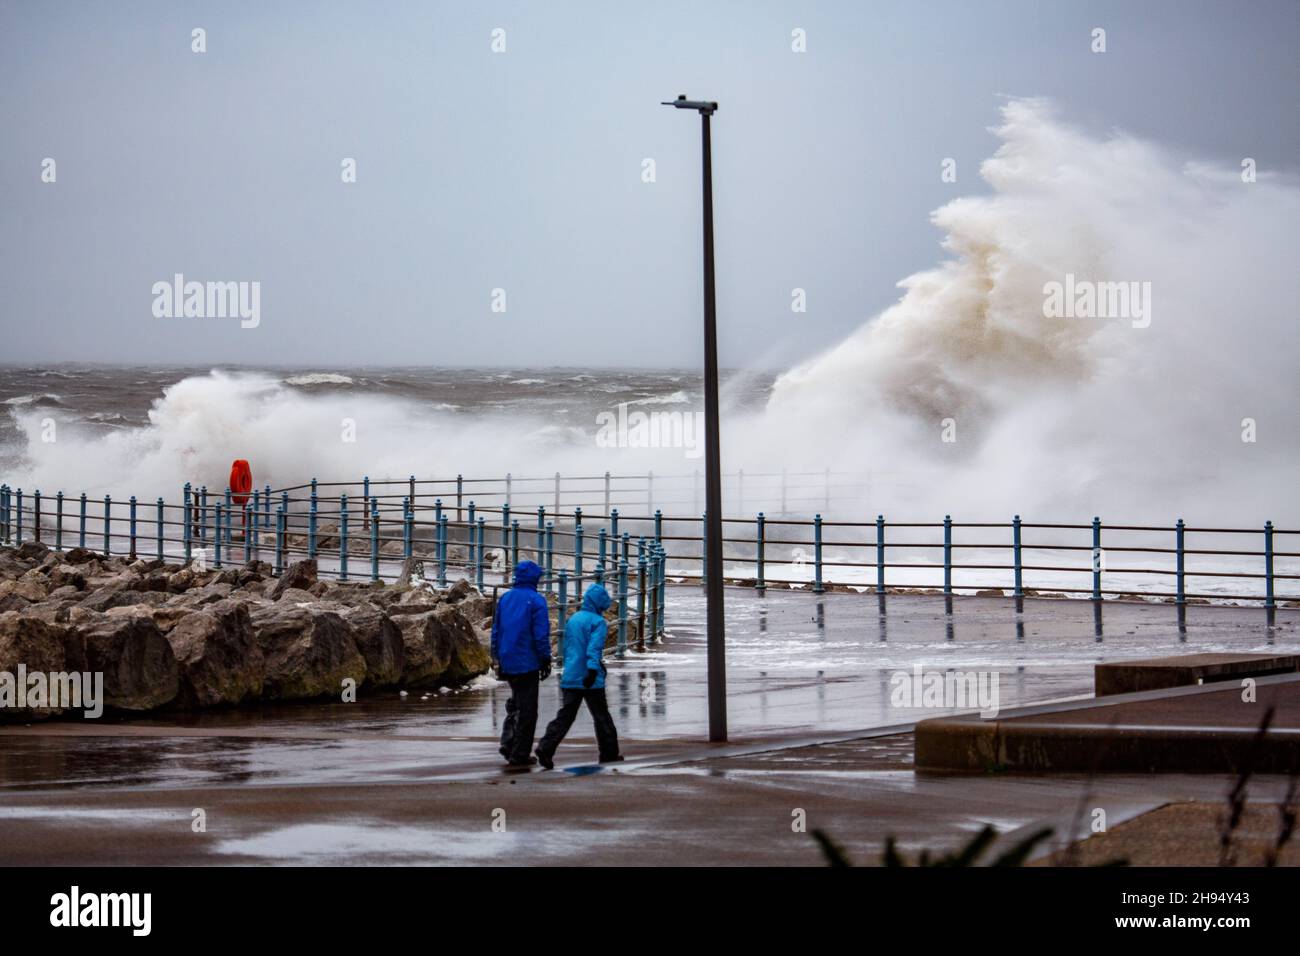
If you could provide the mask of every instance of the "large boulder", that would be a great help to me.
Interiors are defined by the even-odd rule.
[[[163,706],[175,699],[179,690],[179,668],[172,648],[150,616],[143,614],[87,615],[74,626],[85,646],[85,670],[103,672],[105,704],[112,708],[130,711],[147,711]]]
[[[84,590],[86,586],[86,578],[81,568],[71,563],[65,563],[54,566],[49,572],[48,577],[51,589],[55,589],[65,586],[71,586],[79,591]]]
[[[441,604],[428,611],[399,615],[393,618],[402,632],[405,657],[401,683],[413,686],[433,686],[464,681],[487,671],[490,663],[488,649],[480,641],[472,625],[454,605]]]
[[[253,611],[251,616],[258,644],[264,656],[266,668],[263,690],[263,698],[288,700],[340,695],[344,678],[352,678],[359,686],[366,677],[366,661],[358,650],[351,626],[333,611],[278,602]]]
[[[47,586],[39,581],[25,576],[17,580],[0,581],[0,612],[22,610],[32,604],[46,600],[47,594]]]
[[[373,688],[395,685],[400,682],[405,662],[405,647],[402,632],[396,623],[378,607],[369,603],[343,610],[342,615],[353,629],[356,644],[366,663],[366,685]]]
[[[441,623],[451,652],[449,664],[443,675],[443,683],[462,683],[487,672],[490,666],[489,648],[480,641],[471,621],[455,606],[444,605],[432,613]]]
[[[237,601],[223,601],[185,615],[167,631],[166,638],[174,653],[180,670],[181,687],[178,702],[186,707],[202,707],[239,703],[260,697],[265,677],[265,661],[256,637],[247,605]]]
[[[17,692],[16,684],[21,664],[26,673],[60,674],[85,671],[85,655],[79,636],[67,627],[32,616],[9,612],[0,615],[0,674],[7,676],[0,678],[0,721],[41,719],[63,713],[63,707],[16,707],[16,695],[13,701],[7,700],[4,695]]]
[[[313,557],[295,562],[285,569],[267,596],[272,600],[278,600],[285,591],[290,589],[309,590],[317,581],[317,562]]]

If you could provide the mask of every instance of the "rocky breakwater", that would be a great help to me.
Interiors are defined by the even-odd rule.
[[[320,698],[341,699],[350,682],[362,689],[439,687],[464,683],[487,671],[492,602],[463,580],[442,591],[406,584],[339,583],[317,578],[315,561],[296,562],[276,578],[262,561],[215,569],[105,556],[77,548],[58,553],[32,542],[0,550],[0,674],[80,672],[103,675],[103,705],[112,712],[141,712]],[[60,706],[20,707],[0,705],[0,720],[29,720],[61,714]]]

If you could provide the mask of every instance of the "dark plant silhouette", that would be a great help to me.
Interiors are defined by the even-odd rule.
[[[1269,706],[1238,770],[1238,775],[1227,795],[1227,812],[1221,821],[1219,866],[1227,867],[1234,866],[1236,862],[1235,835],[1241,824],[1246,807],[1248,786],[1256,762],[1274,715],[1275,707]]]
[[[1274,844],[1266,854],[1264,865],[1270,867],[1276,866],[1282,851],[1293,835],[1295,830],[1297,819],[1297,793],[1300,777],[1293,773],[1290,777],[1286,793],[1278,808],[1279,812],[1279,832]]]
[[[997,831],[990,825],[985,825],[966,845],[953,852],[932,858],[928,850],[922,850],[915,865],[921,867],[954,868],[975,866],[997,836]],[[1050,837],[1053,832],[1052,828],[1041,828],[1019,840],[995,857],[988,865],[995,867],[1021,867],[1038,844]],[[842,848],[822,830],[813,830],[812,835],[822,850],[828,864],[833,867],[845,867],[853,865]],[[905,867],[910,865],[898,851],[894,837],[890,836],[886,840],[881,862],[884,867]]]

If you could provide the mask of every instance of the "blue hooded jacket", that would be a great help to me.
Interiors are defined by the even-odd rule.
[[[585,592],[581,609],[568,620],[565,628],[563,649],[564,665],[560,686],[566,689],[584,689],[583,682],[588,670],[596,670],[597,676],[592,689],[603,689],[605,685],[605,669],[602,660],[608,629],[603,613],[612,604],[610,595],[601,584],[592,584]]]
[[[542,572],[539,566],[530,560],[517,564],[514,575],[514,586],[499,598],[493,617],[491,637],[491,656],[500,661],[500,670],[503,675],[519,675],[539,670],[543,663],[551,660],[549,610],[545,598],[537,592],[537,584]]]

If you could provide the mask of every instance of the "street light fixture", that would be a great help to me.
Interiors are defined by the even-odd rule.
[[[698,111],[702,119],[704,315],[704,363],[706,474],[706,514],[704,542],[705,558],[707,665],[709,723],[710,742],[725,742],[727,738],[725,671],[725,633],[723,595],[723,550],[718,381],[711,164],[710,118],[718,108],[717,102],[688,100],[683,93],[674,100],[661,103],[675,108]]]

